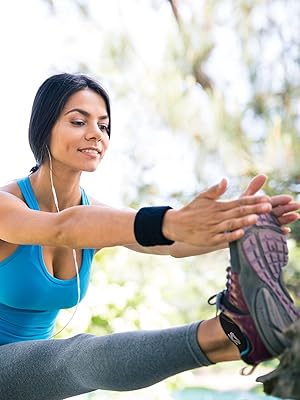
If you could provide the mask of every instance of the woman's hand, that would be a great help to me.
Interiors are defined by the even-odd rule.
[[[290,233],[290,228],[284,225],[292,223],[299,219],[299,215],[296,211],[300,210],[300,203],[294,201],[290,195],[281,194],[283,195],[277,195],[270,197],[270,199],[272,206],[272,213],[277,217],[279,222],[282,226],[282,231],[286,234]],[[250,182],[246,189],[242,194],[241,197],[255,195],[263,186],[267,179],[266,175],[256,175]]]
[[[178,210],[169,210],[165,215],[162,229],[165,236],[170,239],[179,242],[187,243],[196,246],[202,246],[216,248],[226,247],[230,241],[237,240],[243,236],[244,232],[243,228],[256,223],[258,218],[257,214],[271,212],[272,206],[269,196],[256,196],[244,194],[238,199],[230,201],[222,201],[218,199],[224,194],[227,188],[227,179],[222,179],[220,183],[211,187],[207,190],[201,193],[187,205]],[[258,179],[248,185],[249,191],[259,190],[261,179]]]

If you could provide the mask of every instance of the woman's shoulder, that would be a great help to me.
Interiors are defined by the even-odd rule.
[[[3,192],[9,193],[21,199],[23,199],[22,193],[20,188],[17,182],[17,178],[16,180],[9,181],[9,182],[1,186],[0,187],[0,191]]]

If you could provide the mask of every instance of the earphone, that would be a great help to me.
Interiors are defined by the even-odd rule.
[[[76,257],[76,253],[75,249],[72,249],[72,253],[75,267],[76,274],[77,288],[77,302],[75,306],[74,311],[69,320],[69,321],[63,326],[64,327],[50,337],[52,338],[56,337],[59,334],[69,325],[77,311],[80,300],[81,292],[80,285],[80,281],[79,270],[77,261]],[[55,188],[53,181],[52,162],[52,158],[48,146],[46,146],[47,152],[48,152],[49,162],[49,169],[51,188],[54,202],[57,212],[61,211],[60,210],[59,208],[57,196]]]

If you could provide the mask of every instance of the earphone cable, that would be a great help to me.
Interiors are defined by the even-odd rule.
[[[70,323],[75,315],[79,305],[81,293],[80,286],[80,281],[79,270],[76,255],[76,250],[72,248],[72,252],[75,268],[76,273],[77,289],[77,302],[75,306],[74,311],[71,316],[67,323],[57,332],[51,336],[51,339],[55,337],[63,331]],[[55,188],[53,181],[52,164],[52,158],[49,150],[47,146],[47,149],[49,157],[49,164],[50,180],[52,193],[54,202],[57,212],[60,212],[59,208],[57,196]]]

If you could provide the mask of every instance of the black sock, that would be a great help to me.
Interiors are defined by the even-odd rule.
[[[250,345],[248,340],[244,334],[242,333],[240,329],[232,320],[222,313],[219,315],[221,325],[225,333],[231,342],[237,346],[242,356],[243,355],[247,355],[250,350]]]

